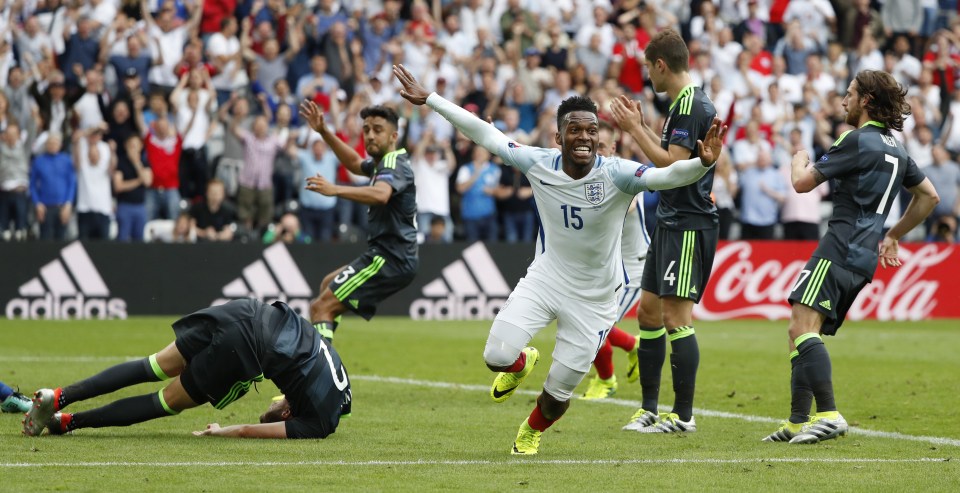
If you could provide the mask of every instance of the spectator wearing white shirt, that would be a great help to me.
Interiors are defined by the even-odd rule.
[[[151,13],[146,0],[141,0],[141,7],[143,19],[147,23],[149,36],[157,41],[152,50],[154,59],[162,57],[163,63],[152,68],[149,75],[149,80],[151,84],[158,86],[169,92],[176,86],[178,81],[175,68],[181,61],[185,43],[196,34],[202,15],[202,1],[193,5],[193,10],[188,21],[178,26],[174,7],[163,5],[155,18]]]
[[[616,36],[612,25],[607,22],[609,11],[609,4],[605,5],[597,3],[593,9],[593,22],[582,26],[576,34],[575,41],[578,46],[589,46],[591,37],[596,33],[600,35],[599,50],[604,53],[612,53],[613,46],[616,42]]]
[[[911,46],[909,38],[905,35],[900,34],[894,37],[892,53],[895,59],[895,64],[890,72],[899,83],[905,87],[909,87],[916,84],[920,77],[922,69],[922,63],[910,53]]]
[[[798,193],[790,187],[784,187],[780,220],[783,224],[784,240],[819,240],[821,218],[820,205],[823,199],[829,192],[829,186],[820,186],[808,193]],[[779,171],[785,184],[791,182],[791,166],[787,163],[781,163]],[[804,149],[800,146],[793,146],[791,155],[798,151]]]
[[[183,135],[183,139],[180,166],[180,197],[189,201],[204,197],[209,174],[206,153],[206,144],[214,131],[212,115],[216,108],[216,93],[210,82],[209,72],[200,68],[185,73],[171,95],[171,102],[178,131]]]
[[[453,224],[450,211],[450,177],[456,167],[456,160],[449,140],[437,140],[431,129],[427,129],[415,146],[411,163],[414,173],[417,192],[417,204],[418,208],[417,223],[421,242],[429,235],[433,218],[441,218],[445,224],[443,242],[450,243],[453,237]]]
[[[771,155],[772,149],[769,142],[763,139],[759,131],[759,122],[752,120],[746,126],[745,138],[735,141],[732,147],[732,153],[733,161],[738,171],[742,172],[757,165],[762,152]]]
[[[73,144],[73,159],[77,174],[77,203],[76,207],[79,240],[108,240],[113,206],[111,182],[117,161],[115,144],[109,145],[101,139],[105,130],[105,125],[92,127],[83,132],[78,131],[74,133]]]
[[[933,133],[931,129],[925,125],[918,125],[910,132],[904,132],[904,143],[908,153],[915,162],[919,168],[923,169],[930,165],[933,161],[933,152],[934,142]]]
[[[221,22],[220,31],[211,35],[207,42],[206,53],[210,62],[217,70],[216,75],[212,77],[211,82],[217,93],[217,102],[220,106],[227,101],[233,91],[242,87],[249,82],[244,69],[241,44],[237,36],[238,26],[235,16],[225,16]]]
[[[795,19],[799,20],[801,25],[808,36],[817,42],[821,49],[825,49],[828,39],[836,25],[836,14],[829,0],[791,0],[783,16],[783,21],[789,23]]]
[[[87,130],[101,125],[105,123],[104,116],[108,102],[104,87],[103,74],[98,70],[94,69],[86,70],[86,89],[84,93],[75,103],[73,107],[74,113],[79,117],[78,130]]]

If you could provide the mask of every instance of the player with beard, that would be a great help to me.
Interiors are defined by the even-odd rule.
[[[644,190],[660,190],[694,183],[710,170],[720,151],[724,132],[718,119],[704,140],[698,143],[700,157],[678,162],[663,170],[620,158],[605,158],[597,155],[599,128],[596,104],[588,98],[576,95],[563,101],[558,108],[556,142],[560,149],[520,146],[491,125],[435,93],[430,93],[402,66],[394,66],[394,74],[403,86],[400,95],[415,105],[427,104],[473,141],[524,173],[531,184],[541,224],[538,255],[500,310],[491,328],[483,355],[488,368],[497,373],[490,393],[495,403],[507,400],[532,370],[539,358],[539,351],[526,345],[545,326],[557,319],[558,329],[552,364],[534,410],[521,425],[511,453],[525,455],[538,453],[541,434],[565,413],[574,390],[588,371],[617,314],[617,294],[624,284],[623,269],[609,259],[619,257],[621,233],[626,212],[636,195]]]
[[[838,412],[833,393],[831,360],[820,335],[835,335],[857,295],[872,279],[879,261],[881,267],[901,265],[898,255],[898,240],[922,222],[940,201],[935,188],[908,155],[902,143],[892,136],[892,131],[902,131],[905,116],[911,114],[905,91],[888,73],[866,70],[857,74],[841,103],[847,112],[846,122],[857,128],[841,135],[828,152],[812,166],[806,151],[799,151],[792,160],[791,179],[797,193],[808,193],[827,180],[833,180],[833,212],[828,229],[788,297],[792,307],[788,332],[791,364],[791,416],[777,430],[762,440],[771,442],[815,443],[845,435],[849,425]],[[906,187],[913,197],[900,220],[884,236],[883,225],[901,185]],[[815,415],[810,415],[813,399],[818,407]]]
[[[396,149],[399,117],[394,110],[381,106],[366,107],[360,113],[363,123],[362,131],[368,158],[364,159],[325,125],[323,111],[315,102],[308,100],[300,105],[300,114],[313,130],[319,133],[343,166],[353,174],[371,177],[371,185],[362,187],[336,185],[319,175],[306,178],[307,190],[325,195],[353,201],[369,206],[368,248],[359,258],[325,276],[320,286],[320,294],[310,305],[310,320],[324,337],[331,341],[344,311],[351,310],[368,321],[373,317],[380,302],[410,284],[416,275],[418,263],[416,187],[408,153],[403,149]]]

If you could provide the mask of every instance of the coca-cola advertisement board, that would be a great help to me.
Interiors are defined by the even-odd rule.
[[[701,302],[695,307],[694,316],[700,320],[718,320],[744,318],[787,319],[790,315],[790,306],[787,299],[806,263],[817,246],[816,242],[779,241],[775,242],[738,242],[720,242],[715,259],[709,284]],[[900,255],[903,265],[895,268],[878,268],[873,281],[864,288],[847,314],[847,320],[916,320],[932,318],[960,318],[960,248],[953,245],[928,243],[924,244],[900,244]]]

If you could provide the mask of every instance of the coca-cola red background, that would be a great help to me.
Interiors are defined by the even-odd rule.
[[[790,307],[787,298],[804,266],[817,246],[817,242],[720,242],[714,263],[710,281],[702,300],[695,308],[694,317],[700,320],[717,320],[737,318],[785,319],[790,317]],[[900,255],[903,265],[897,268],[878,268],[872,283],[863,289],[847,315],[848,320],[876,319],[881,320],[917,320],[927,318],[960,318],[960,247],[943,244],[900,244]]]

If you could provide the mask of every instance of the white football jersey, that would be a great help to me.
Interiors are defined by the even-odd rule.
[[[537,256],[529,268],[526,276],[576,299],[594,302],[605,302],[615,298],[615,293],[625,285],[624,267],[621,258],[621,236],[626,213],[634,197],[646,189],[641,177],[650,166],[616,157],[608,158],[597,157],[595,165],[584,178],[574,180],[562,171],[560,150],[521,146],[511,141],[497,152],[506,164],[517,167],[526,174],[533,190],[541,226],[539,234]]]

